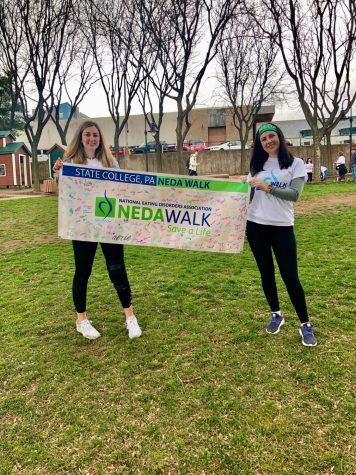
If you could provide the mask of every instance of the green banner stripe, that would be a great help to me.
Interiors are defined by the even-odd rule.
[[[241,182],[233,180],[229,181],[222,180],[220,181],[205,180],[201,178],[159,176],[157,176],[157,187],[171,187],[191,189],[200,190],[221,191],[226,192],[233,192],[248,193],[248,182]]]

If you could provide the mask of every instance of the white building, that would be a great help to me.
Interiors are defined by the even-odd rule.
[[[280,127],[284,134],[287,140],[295,146],[306,145],[313,145],[312,133],[310,127],[305,119],[301,119],[297,120],[275,121],[273,122]],[[334,130],[331,136],[331,144],[350,144],[350,119],[348,118],[339,122],[339,123]],[[352,131],[353,143],[356,143],[356,117],[353,117],[353,124]]]

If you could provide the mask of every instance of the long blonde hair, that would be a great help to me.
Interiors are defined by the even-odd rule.
[[[109,147],[106,142],[104,138],[101,130],[99,126],[96,122],[90,121],[84,121],[78,128],[65,153],[64,157],[64,161],[72,160],[73,163],[78,164],[87,164],[87,160],[84,153],[84,149],[82,141],[82,134],[85,129],[91,127],[96,127],[99,133],[100,138],[100,142],[98,147],[96,151],[96,157],[98,161],[102,162],[103,167],[112,168],[114,164],[114,159],[111,152]]]

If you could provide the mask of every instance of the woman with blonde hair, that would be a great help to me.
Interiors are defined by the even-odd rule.
[[[88,166],[92,168],[111,168],[118,169],[119,165],[114,159],[97,123],[90,121],[85,121],[79,127],[65,153],[64,161],[83,166]],[[87,318],[86,306],[87,286],[90,277],[98,243],[93,242],[73,240],[75,267],[72,290],[73,299],[77,314],[76,328],[85,338],[92,339],[98,338],[100,334]],[[124,311],[129,338],[139,337],[142,333],[133,311],[131,291],[124,262],[124,250],[122,244],[100,243],[105,258],[109,276],[115,288]],[[64,162],[59,159],[54,164],[53,170],[59,173]]]

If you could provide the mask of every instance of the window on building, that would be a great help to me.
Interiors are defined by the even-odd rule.
[[[307,129],[305,130],[300,130],[299,132],[301,137],[312,137],[312,133],[311,129]]]
[[[6,165],[4,164],[0,164],[0,176],[6,176]]]
[[[342,136],[349,136],[350,134],[350,127],[347,128],[339,129],[339,135]],[[356,135],[356,127],[352,127],[352,135]]]

